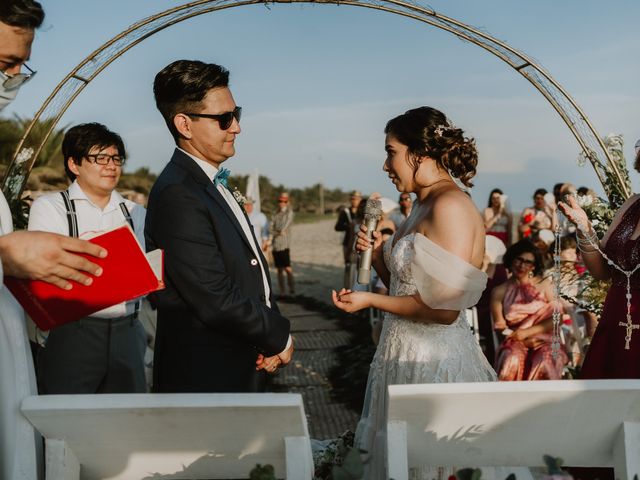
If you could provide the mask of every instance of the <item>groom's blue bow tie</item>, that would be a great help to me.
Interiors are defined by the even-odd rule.
[[[216,187],[220,184],[221,184],[225,187],[227,187],[227,180],[230,174],[229,170],[223,167],[221,167],[218,171],[214,177],[213,182]]]

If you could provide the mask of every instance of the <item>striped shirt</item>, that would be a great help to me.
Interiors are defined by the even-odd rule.
[[[270,230],[273,236],[273,251],[281,251],[290,248],[291,231],[291,227],[294,217],[294,212],[289,206],[283,210],[280,210],[274,214],[271,221]]]

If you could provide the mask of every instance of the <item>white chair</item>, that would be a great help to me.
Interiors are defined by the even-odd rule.
[[[247,478],[256,464],[270,464],[274,466],[277,476],[297,480],[312,479],[313,464],[306,420],[301,395],[294,394],[106,394],[102,395],[68,395],[30,396],[23,401],[22,412],[45,439],[47,480],[147,479],[176,478],[202,479]]]
[[[565,465],[589,467],[614,467],[616,478],[630,480],[640,472],[640,380],[608,380],[430,384],[390,386],[388,392],[388,478],[403,480],[408,479],[408,469],[420,466],[445,466],[470,467],[493,466],[543,466],[543,454],[563,457]]]

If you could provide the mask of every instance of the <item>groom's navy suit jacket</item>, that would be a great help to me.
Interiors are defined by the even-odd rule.
[[[259,262],[263,263],[268,276],[268,266],[261,252],[257,258],[237,219],[221,194],[193,159],[176,149],[171,160],[160,175],[150,193],[146,218],[145,234],[147,250],[164,249],[164,276],[166,288],[152,295],[152,300],[158,311],[154,364],[153,387],[154,392],[254,392],[264,390],[264,371],[255,372],[257,353],[271,356],[280,353],[286,346],[290,328],[289,321],[281,315],[273,299],[270,308],[266,305],[264,285]]]

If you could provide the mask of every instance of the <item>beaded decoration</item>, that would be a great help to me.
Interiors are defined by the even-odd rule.
[[[560,306],[561,279],[560,242],[561,228],[557,226],[554,233],[555,238],[554,247],[554,253],[553,257],[554,263],[554,271],[552,275],[554,287],[554,301],[552,317],[553,327],[551,350],[553,359],[556,360],[560,352],[561,345],[560,340],[560,329],[562,314]]]
[[[582,253],[592,253],[596,251],[606,260],[608,265],[616,269],[626,276],[626,299],[627,305],[626,322],[619,322],[618,326],[626,327],[625,344],[625,350],[629,350],[633,331],[640,329],[640,324],[633,324],[631,314],[631,301],[632,297],[631,290],[631,278],[634,273],[640,269],[640,263],[631,270],[625,270],[618,265],[603,252],[599,245],[599,240],[596,232],[589,233],[588,229],[584,224],[579,224],[578,229],[583,235],[577,234],[578,247]]]

